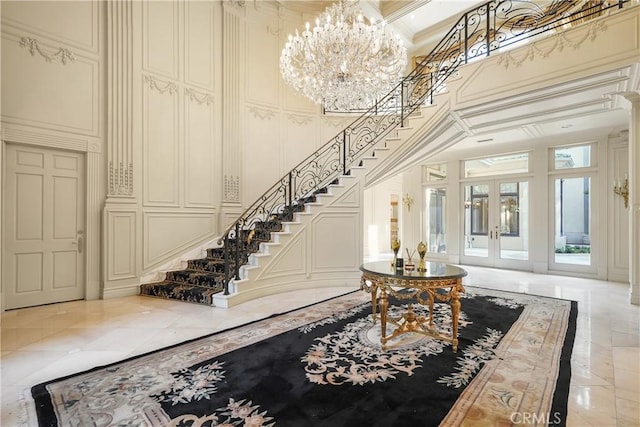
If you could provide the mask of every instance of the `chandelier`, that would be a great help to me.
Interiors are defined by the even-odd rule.
[[[280,68],[283,79],[292,87],[317,104],[321,104],[326,111],[342,111],[367,109],[373,106],[378,99],[385,95],[397,84],[405,69],[407,62],[407,54],[401,40],[388,31],[384,21],[377,22],[373,19],[367,24],[358,5],[358,0],[341,0],[328,7],[317,19],[313,28],[307,22],[303,34],[290,35],[280,57]]]

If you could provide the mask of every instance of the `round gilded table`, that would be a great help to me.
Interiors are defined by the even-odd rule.
[[[461,306],[460,293],[465,291],[462,285],[462,278],[468,274],[464,269],[453,265],[435,262],[425,262],[426,271],[408,270],[401,268],[395,268],[390,261],[377,261],[362,264],[360,269],[363,273],[361,279],[361,289],[371,294],[373,321],[380,319],[382,349],[386,350],[387,343],[394,338],[403,334],[411,332],[421,334],[452,343],[453,351],[457,352],[458,342],[458,320]],[[448,302],[451,308],[452,322],[452,332],[450,336],[439,331],[433,324],[433,306],[435,302]],[[394,318],[388,315],[389,301],[390,294],[402,301],[409,301],[407,311],[399,318]],[[414,302],[429,307],[429,317],[415,315],[413,310]],[[387,323],[392,323],[397,327],[388,337],[386,331]]]

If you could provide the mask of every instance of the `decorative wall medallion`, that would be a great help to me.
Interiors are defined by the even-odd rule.
[[[502,64],[506,69],[512,65],[519,67],[527,60],[533,61],[538,55],[542,58],[547,58],[554,51],[561,52],[565,47],[569,47],[575,50],[579,48],[586,40],[595,41],[598,32],[606,31],[607,27],[604,22],[596,21],[589,25],[588,31],[581,37],[577,40],[572,41],[567,36],[567,32],[563,32],[555,36],[554,43],[544,50],[540,46],[548,40],[545,40],[534,43],[528,46],[525,54],[519,59],[515,58],[510,51],[498,56],[498,64]]]
[[[41,49],[37,40],[29,37],[21,37],[19,44],[20,46],[28,49],[33,57],[37,53],[44,58],[46,62],[52,62],[59,59],[65,66],[69,62],[75,62],[75,57],[73,53],[67,49],[63,48],[59,48],[58,51],[52,54],[48,54]]]
[[[229,202],[239,202],[239,177],[235,176],[231,176],[225,175],[224,178],[224,201]]]
[[[254,106],[249,106],[248,109],[254,116],[256,118],[264,120],[269,120],[274,117],[276,113],[275,111],[271,109],[258,107]]]
[[[131,162],[126,169],[121,161],[118,167],[114,168],[113,162],[109,162],[109,195],[124,195],[129,196],[133,195],[133,165]]]
[[[170,81],[163,82],[149,75],[145,75],[144,78],[147,83],[148,83],[150,88],[156,90],[161,94],[163,94],[167,92],[172,95],[177,92],[178,88],[176,84]]]
[[[194,101],[200,105],[204,104],[209,105],[213,104],[214,100],[213,95],[203,92],[199,92],[195,90],[190,88],[186,88],[185,93],[191,101]]]
[[[289,114],[288,119],[292,122],[299,125],[305,125],[309,123],[313,120],[313,116],[305,116],[301,115]]]

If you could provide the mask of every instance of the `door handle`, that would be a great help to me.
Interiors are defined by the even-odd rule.
[[[491,229],[490,234],[490,239],[494,238],[493,237],[493,232]]]
[[[78,231],[78,236],[79,234],[77,241],[72,242],[73,245],[77,245],[77,249],[78,253],[82,253],[83,249],[83,242],[82,231]]]

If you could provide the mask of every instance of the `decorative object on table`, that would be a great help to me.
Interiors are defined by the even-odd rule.
[[[400,258],[397,258],[395,262],[395,267],[396,271],[402,271],[404,267],[404,260],[401,256]]]
[[[393,260],[391,265],[394,267],[396,266],[398,252],[401,246],[401,242],[397,239],[393,239],[391,244],[391,248],[394,254]]]
[[[406,251],[408,256],[407,261],[405,264],[405,270],[409,272],[413,271],[415,268],[415,264],[413,263],[413,259],[412,259],[415,254],[415,250],[410,252],[408,248],[406,248]]]
[[[427,272],[426,265],[424,258],[426,254],[427,250],[427,249],[426,245],[422,242],[420,242],[417,247],[417,250],[420,258],[417,270],[419,272]]]

